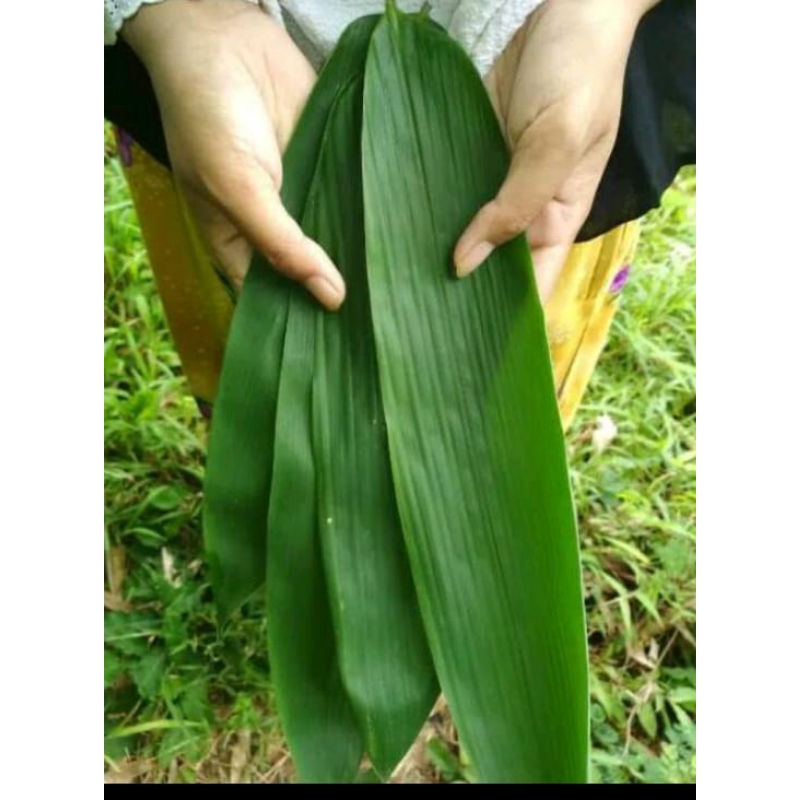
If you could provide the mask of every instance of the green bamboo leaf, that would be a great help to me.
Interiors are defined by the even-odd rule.
[[[276,422],[275,465],[272,484],[267,545],[267,626],[271,671],[280,718],[301,780],[309,782],[343,782],[354,780],[363,748],[361,736],[352,708],[341,681],[317,525],[315,471],[311,440],[311,391],[314,356],[315,310],[310,299],[293,291],[287,325]]]
[[[269,512],[267,546],[267,613],[270,662],[280,718],[301,780],[312,782],[339,782],[355,780],[364,744],[352,706],[342,683],[317,523],[316,479],[311,427],[311,400],[317,315],[323,313],[300,288],[291,290],[278,392],[274,465]],[[330,74],[332,64],[341,62],[343,51],[350,55],[345,66],[335,72],[339,88],[328,118],[302,223],[305,231],[314,236],[315,210],[327,191],[320,176],[328,159],[335,159],[342,145],[336,141],[341,127],[334,123],[340,113],[349,116],[344,89],[362,74],[368,42],[376,20],[368,17],[347,29],[320,80]]]
[[[360,171],[361,108],[363,81],[356,81],[345,91],[333,115],[317,177],[320,189],[303,224],[337,264],[348,286],[348,299],[337,314],[318,313],[313,394],[314,448],[317,461],[319,525],[342,679],[359,721],[368,753],[377,772],[386,779],[413,741],[438,695],[438,685],[418,608],[393,491],[370,316],[364,248],[362,189]]]
[[[272,458],[276,394],[287,307],[286,286],[260,258],[256,256],[252,263],[232,320],[211,427],[205,476],[203,525],[206,556],[210,568],[215,598],[221,617],[225,618],[260,587],[264,580],[265,560],[265,537]]]
[[[288,305],[288,285],[259,254],[255,254],[232,319],[213,416],[206,469],[203,522],[206,557],[210,566],[216,602],[224,618],[263,585],[265,573],[266,553],[266,528],[272,473],[277,394]],[[364,49],[378,17],[365,17],[354,24],[321,73],[284,157],[283,205],[297,219],[302,215],[329,111],[341,87],[364,68]]]
[[[504,142],[480,78],[461,49],[439,29],[418,17],[407,17],[391,10],[372,37],[365,78],[362,153],[368,281],[394,484],[414,580],[437,671],[468,754],[481,781],[586,781],[588,756],[588,672],[577,538],[564,447],[541,308],[535,293],[529,251],[522,237],[501,248],[468,280],[457,281],[448,275],[453,245],[473,213],[496,193],[509,164]]]

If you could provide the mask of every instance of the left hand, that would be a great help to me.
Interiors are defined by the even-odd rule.
[[[496,197],[480,209],[458,241],[453,255],[458,277],[465,277],[482,264],[495,247],[526,231],[531,246],[540,298],[545,302],[552,292],[568,251],[589,212],[618,131],[625,67],[635,30],[641,17],[658,0],[546,0],[530,17],[492,69],[487,79],[487,88],[511,148],[512,158],[509,172]]]
[[[144,62],[154,86],[161,114],[173,173],[213,255],[236,289],[242,285],[255,246],[276,270],[301,283],[326,309],[337,310],[345,297],[344,279],[319,244],[308,238],[282,204],[280,193],[283,176],[282,154],[317,77],[312,68],[285,30],[257,6],[242,0],[171,0],[144,6],[122,27],[122,34]]]

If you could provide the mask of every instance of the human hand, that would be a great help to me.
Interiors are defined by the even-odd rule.
[[[457,242],[454,257],[457,276],[464,277],[476,269],[495,247],[526,231],[531,246],[538,288],[543,302],[551,295],[569,249],[588,214],[615,140],[619,123],[625,67],[635,29],[642,15],[659,0],[547,0],[530,17],[487,76],[487,87],[513,155],[509,172],[496,197],[480,209]]]
[[[170,0],[142,7],[123,27],[122,34],[147,67],[157,96],[173,171],[214,257],[237,288],[242,286],[254,245],[278,271],[303,284],[325,307],[337,309],[345,295],[344,280],[321,247],[306,236],[282,205],[279,193],[282,179],[281,157],[316,78],[313,69],[286,33],[257,6],[237,0]]]

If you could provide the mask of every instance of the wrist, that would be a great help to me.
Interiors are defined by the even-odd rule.
[[[662,0],[630,0],[629,3],[622,0],[622,5],[630,6],[629,13],[636,26],[643,16],[658,4]]]
[[[119,32],[120,37],[127,42],[145,64],[149,62],[152,53],[158,49],[161,42],[166,40],[174,26],[181,23],[177,18],[176,13],[183,14],[185,23],[185,17],[193,13],[192,3],[185,0],[162,0],[157,3],[142,5],[137,12],[124,22]]]
[[[175,37],[190,33],[211,33],[221,28],[220,24],[247,9],[260,13],[258,0],[157,0],[143,6],[123,24],[120,34],[147,66],[168,50]]]
[[[550,3],[556,3],[573,6],[576,13],[582,12],[590,19],[603,22],[608,25],[612,25],[622,31],[633,33],[644,15],[662,0],[549,0]]]

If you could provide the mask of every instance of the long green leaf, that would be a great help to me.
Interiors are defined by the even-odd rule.
[[[267,549],[267,613],[270,660],[280,716],[300,778],[309,782],[338,782],[354,780],[364,747],[361,732],[341,678],[317,523],[316,474],[312,442],[311,401],[317,315],[323,313],[300,288],[292,289],[285,337],[278,395],[274,465],[269,511]],[[322,178],[331,159],[336,159],[342,145],[336,140],[343,127],[336,122],[341,115],[349,119],[353,97],[345,89],[362,75],[369,38],[376,22],[373,17],[348,28],[320,80],[330,76],[332,61],[344,51],[350,54],[345,69],[337,69],[338,93],[329,113],[302,222],[305,231],[314,237],[317,209],[327,192]]]
[[[340,677],[317,524],[315,472],[311,440],[311,386],[314,357],[315,310],[310,299],[293,292],[288,320],[278,403],[275,462],[269,514],[269,536],[267,546],[267,616],[270,665],[281,722],[301,780],[309,782],[347,782],[355,777],[363,748],[360,730]]]
[[[326,250],[341,270],[349,289],[347,300],[338,314],[318,314],[313,396],[315,453],[317,457],[319,525],[342,679],[357,715],[371,760],[378,773],[386,778],[414,740],[437,696],[438,686],[416,599],[393,492],[367,291],[360,164],[361,109],[363,81],[355,81],[343,95],[331,124],[317,179],[321,188],[304,222],[307,230]]]
[[[223,619],[258,589],[264,580],[266,549],[265,527],[267,518],[277,391],[287,311],[287,286],[259,256],[252,263],[234,313],[213,414],[205,476],[203,526],[206,557],[210,567],[216,603]]]
[[[217,604],[223,618],[259,589],[264,580],[266,565],[266,531],[272,473],[277,394],[287,316],[289,283],[279,276],[259,253],[255,254],[237,303],[227,343],[218,393],[214,406],[204,486],[204,542]],[[283,204],[298,220],[302,215],[330,108],[341,89],[353,76],[363,74],[365,48],[378,18],[372,15],[354,23],[321,72],[284,157]]]
[[[453,244],[473,213],[496,192],[509,165],[503,139],[480,79],[463,51],[432,23],[390,11],[372,36],[364,88],[363,171],[368,278],[394,484],[413,575],[437,671],[464,744],[482,781],[585,781],[587,772],[588,722],[587,659],[577,538],[566,461],[541,308],[536,296],[529,253],[522,237],[497,250],[485,265],[467,280],[457,281],[448,275]]]

